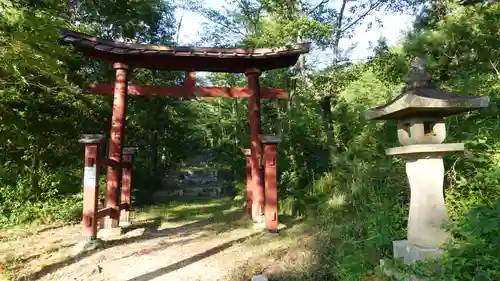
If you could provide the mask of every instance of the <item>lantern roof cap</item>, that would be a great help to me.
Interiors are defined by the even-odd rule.
[[[421,59],[417,59],[412,65],[412,69],[406,78],[406,85],[402,93],[387,104],[370,109],[365,112],[365,117],[369,120],[402,120],[417,117],[427,117],[440,118],[465,112],[487,107],[489,103],[489,96],[460,96],[449,92],[443,91],[431,84],[431,76],[427,71]]]

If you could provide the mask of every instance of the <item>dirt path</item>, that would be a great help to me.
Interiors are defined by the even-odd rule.
[[[0,240],[0,261],[3,260],[10,279],[17,280],[39,280],[84,281],[110,280],[133,281],[164,280],[174,281],[179,280],[229,280],[234,281],[247,279],[249,275],[279,267],[280,271],[286,270],[286,266],[297,267],[284,259],[283,252],[290,256],[290,248],[297,244],[297,237],[293,235],[282,235],[278,237],[263,235],[261,229],[256,229],[243,219],[239,210],[230,209],[222,211],[218,209],[218,215],[210,218],[193,221],[177,221],[173,218],[166,222],[159,219],[142,222],[137,221],[134,225],[134,229],[127,229],[125,233],[112,237],[102,237],[104,243],[102,248],[76,257],[71,256],[73,246],[80,240],[80,226],[69,226],[39,231],[35,233],[21,236],[10,234]],[[197,206],[181,205],[191,212]],[[143,217],[148,217],[148,211],[144,211]],[[155,212],[160,212],[156,207]]]

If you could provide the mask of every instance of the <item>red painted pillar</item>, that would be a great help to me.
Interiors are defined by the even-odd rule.
[[[122,63],[116,63],[112,66],[116,69],[116,77],[114,91],[112,118],[109,146],[109,159],[114,161],[121,162],[124,137],[127,95],[128,79],[128,66]],[[121,173],[121,169],[118,168],[108,167],[107,171],[106,200],[106,207],[113,209],[110,216],[105,219],[104,228],[113,228],[118,227],[119,212],[118,207],[118,193],[119,181]]]
[[[265,219],[266,229],[271,233],[279,233],[278,224],[278,201],[277,178],[277,163],[276,159],[277,151],[277,145],[280,141],[280,138],[275,136],[261,136],[261,140],[264,145],[265,176]]]
[[[79,142],[85,144],[84,169],[84,173],[83,186],[84,190],[83,195],[83,208],[82,219],[83,233],[85,240],[91,240],[96,239],[97,235],[97,224],[98,220],[97,217],[99,194],[99,168],[97,163],[100,145],[104,143],[104,136],[100,135],[83,135]]]
[[[190,88],[194,88],[196,85],[196,76],[195,72],[191,71],[185,71],[184,82],[184,87]],[[182,96],[178,98],[179,100],[183,101],[190,100],[194,98],[195,98],[194,95],[192,96]]]
[[[185,71],[184,86],[187,87],[195,87],[196,85],[196,77],[195,72],[191,71]]]
[[[252,69],[247,70],[245,74],[248,80],[248,86],[252,93],[252,94],[248,100],[248,112],[250,135],[250,147],[252,160],[251,167],[252,190],[253,194],[252,211],[252,219],[257,222],[262,222],[264,199],[264,184],[261,169],[261,159],[262,155],[261,146],[259,135],[261,133],[260,92],[259,77],[261,73],[259,69]]]
[[[248,218],[252,218],[252,209],[253,195],[252,186],[253,188],[252,181],[252,160],[251,153],[250,149],[243,149],[243,152],[245,156],[246,160],[246,204],[245,211],[246,215]]]
[[[123,163],[130,163],[130,166],[123,168],[122,173],[122,177],[121,200],[121,205],[125,206],[120,212],[120,225],[122,226],[130,224],[130,218],[131,196],[131,190],[133,163],[133,158],[137,151],[137,148],[131,147],[127,147],[123,149]]]

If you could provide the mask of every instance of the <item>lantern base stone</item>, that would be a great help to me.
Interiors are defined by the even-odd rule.
[[[393,250],[394,258],[397,259],[402,260],[404,264],[411,264],[417,261],[425,260],[427,258],[439,258],[443,253],[443,249],[433,248],[424,248],[417,245],[411,243],[407,240],[399,240],[397,241],[393,241]]]

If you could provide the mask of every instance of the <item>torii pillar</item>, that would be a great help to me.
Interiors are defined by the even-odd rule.
[[[281,139],[279,136],[267,136],[261,135],[260,137],[264,147],[264,156],[263,154],[265,165],[265,223],[267,231],[270,233],[279,234],[278,223],[278,200],[277,177],[277,146]]]
[[[116,72],[116,76],[113,99],[112,116],[109,149],[109,160],[120,163],[122,162],[122,153],[124,141],[125,123],[128,87],[128,82],[129,68],[126,64],[120,63],[114,63],[113,66]],[[122,169],[116,166],[108,166],[107,173],[106,194],[105,203],[107,208],[112,208],[109,217],[106,217],[104,224],[104,228],[114,228],[118,227],[120,214],[119,207],[119,181],[121,177]]]
[[[260,69],[251,68],[246,70],[245,75],[248,80],[248,86],[251,91],[251,95],[248,100],[248,114],[250,134],[250,148],[252,161],[251,162],[251,174],[252,194],[253,198],[252,203],[252,218],[255,222],[262,223],[263,221],[264,193],[264,185],[261,165],[262,151],[259,135],[261,134],[261,128],[260,99],[261,99],[260,92],[259,77],[261,73]]]

